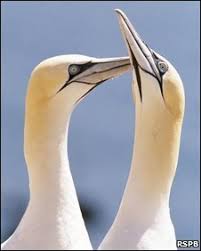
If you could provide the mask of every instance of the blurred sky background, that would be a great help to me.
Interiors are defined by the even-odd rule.
[[[5,240],[13,231],[18,223],[26,207],[28,199],[28,181],[23,151],[24,103],[28,79],[33,68],[42,60],[49,57],[62,54],[81,54],[98,57],[104,57],[123,56],[127,55],[126,47],[121,36],[117,19],[114,9],[121,8],[128,16],[145,41],[155,50],[169,59],[178,70],[183,80],[186,97],[186,106],[179,161],[171,196],[171,214],[176,230],[177,239],[199,239],[199,192],[199,168],[200,126],[199,122],[200,116],[199,106],[200,102],[199,55],[200,36],[199,31],[199,2],[153,2],[140,1],[130,2],[125,1],[99,2],[53,2],[43,1],[33,2],[10,1],[1,3],[2,13],[2,99],[1,113],[2,123],[1,127],[2,139],[1,143],[2,185],[2,205],[1,216],[2,222],[1,241]],[[107,82],[96,89],[85,99],[73,113],[69,133],[69,158],[74,179],[86,220],[91,240],[96,248],[113,221],[127,180],[131,159],[134,129],[134,109],[131,93],[131,75],[127,73],[119,78]]]

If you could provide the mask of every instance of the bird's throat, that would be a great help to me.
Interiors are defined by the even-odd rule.
[[[141,116],[136,118],[135,135],[135,145],[133,151],[133,156],[129,178],[126,187],[120,209],[124,216],[128,214],[131,220],[131,216],[136,220],[143,221],[139,218],[143,215],[144,221],[147,216],[147,220],[152,219],[165,210],[165,213],[169,213],[169,200],[172,183],[174,178],[177,165],[180,144],[181,122],[175,123],[172,122],[171,118],[163,122],[157,123],[157,119],[153,119],[154,122],[149,122]]]
[[[55,250],[62,249],[78,249],[84,245],[87,249],[91,249],[91,245],[89,239],[82,216],[69,166],[67,154],[67,136],[72,107],[67,107],[60,110],[62,107],[55,106],[55,103],[43,104],[39,110],[37,107],[27,107],[26,111],[25,126],[25,156],[28,170],[30,187],[30,199],[29,204],[22,222],[21,227],[25,229],[31,225],[35,236],[39,236],[37,233],[45,232],[46,236],[51,241],[45,240],[41,240],[38,247],[53,243]],[[78,235],[82,237],[78,243]],[[41,219],[39,222],[34,219]]]

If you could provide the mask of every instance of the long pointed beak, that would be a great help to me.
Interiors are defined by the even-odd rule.
[[[121,10],[117,9],[115,10],[117,13],[118,17],[121,31],[125,40],[126,44],[127,45],[132,64],[135,69],[136,75],[138,75],[137,70],[139,70],[139,68],[145,72],[146,72],[154,76],[160,83],[161,79],[161,78],[160,74],[156,65],[157,63],[157,57],[154,51],[145,44],[145,43],[140,37],[131,23],[127,17]]]
[[[62,86],[57,93],[61,91],[67,86],[74,82],[79,82],[85,84],[94,86],[94,88],[105,81],[118,76],[130,70],[130,61],[129,57],[117,57],[115,58],[105,58],[99,59],[95,58],[91,61],[86,64],[85,67],[84,71],[73,77]]]
[[[84,97],[89,93],[96,87],[107,80],[118,76],[126,72],[130,69],[130,61],[129,57],[120,57],[118,58],[108,58],[98,59],[94,58],[92,62],[90,63],[90,67],[86,70],[71,80],[73,82],[80,82],[85,84],[92,85],[92,88],[89,89],[88,92],[81,96],[77,102],[75,103],[77,103]]]
[[[106,58],[100,59],[94,58],[91,62],[91,64],[88,69],[87,69],[70,80],[73,82],[77,82],[77,81],[94,85],[95,84],[99,84],[107,80],[118,76],[126,72],[130,69],[130,61],[129,57],[117,57],[115,58]]]

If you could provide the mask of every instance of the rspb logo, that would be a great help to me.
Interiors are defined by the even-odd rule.
[[[197,240],[177,240],[177,248],[199,248],[199,241]]]

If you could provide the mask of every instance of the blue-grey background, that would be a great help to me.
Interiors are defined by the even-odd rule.
[[[1,132],[2,136],[2,146],[1,150],[2,158],[2,224],[1,241],[5,240],[18,223],[25,209],[28,199],[28,182],[23,149],[24,100],[29,76],[34,66],[44,59],[56,55],[74,53],[100,57],[126,56],[127,51],[122,39],[114,9],[119,8],[124,10],[146,42],[157,51],[169,59],[177,68],[183,80],[186,94],[186,109],[178,168],[172,191],[171,202],[171,211],[178,239],[199,239],[199,145],[199,104],[200,100],[199,93],[199,21],[200,15],[198,2],[114,2],[19,2],[9,2],[2,3],[2,120]],[[69,147],[69,156],[73,175],[79,195],[92,242],[96,247],[100,242],[114,219],[127,180],[131,159],[134,129],[134,109],[131,93],[131,77],[129,73],[119,78],[100,86],[84,100],[74,112],[70,126]]]

